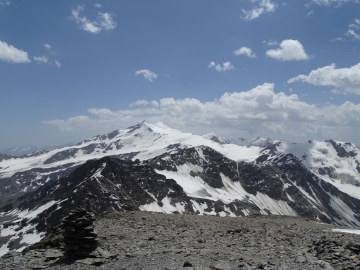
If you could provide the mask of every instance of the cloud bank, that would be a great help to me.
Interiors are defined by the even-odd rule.
[[[6,42],[0,41],[0,60],[2,60],[9,63],[26,63],[31,62],[31,61],[28,56],[27,52],[24,51],[16,48],[11,45],[7,44]]]
[[[265,83],[245,92],[225,93],[219,98],[209,102],[202,102],[193,98],[178,99],[170,98],[164,98],[157,101],[139,100],[131,104],[130,109],[125,110],[113,111],[103,108],[92,108],[88,110],[88,115],[75,116],[64,120],[57,119],[43,121],[43,123],[57,127],[60,131],[73,131],[89,129],[104,130],[110,130],[124,128],[145,119],[150,122],[163,122],[172,127],[197,133],[204,133],[208,131],[219,131],[223,133],[236,134],[240,131],[253,134],[261,130],[266,134],[282,135],[287,134],[293,138],[303,136],[307,139],[319,134],[326,134],[326,139],[335,134],[342,133],[347,129],[355,131],[359,129],[360,121],[360,104],[355,104],[349,101],[339,106],[334,105],[318,106],[301,101],[297,95],[287,95],[283,93],[275,93],[274,84]]]

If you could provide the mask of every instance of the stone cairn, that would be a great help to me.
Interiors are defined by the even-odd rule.
[[[89,257],[96,249],[98,244],[96,232],[95,234],[93,225],[94,221],[94,217],[88,213],[83,207],[78,207],[71,211],[69,215],[63,219],[62,223],[65,249],[65,254],[71,259],[78,259]]]

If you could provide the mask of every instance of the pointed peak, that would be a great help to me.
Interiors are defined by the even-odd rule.
[[[145,120],[133,126],[128,127],[127,129],[129,130],[128,133],[130,133],[138,129],[142,129],[140,128],[145,127],[151,130],[150,126],[149,126]]]

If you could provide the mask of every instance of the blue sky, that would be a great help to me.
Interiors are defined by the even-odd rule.
[[[307,0],[303,1],[249,0],[196,0],[168,1],[164,0],[94,1],[32,1],[0,0],[0,147],[34,145],[39,147],[78,141],[96,135],[127,127],[143,120],[150,122],[163,122],[171,127],[197,134],[203,134],[212,131],[229,138],[263,136],[292,141],[321,140],[331,138],[360,144],[360,21],[360,2],[356,0]]]

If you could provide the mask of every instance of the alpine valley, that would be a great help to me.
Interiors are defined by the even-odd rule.
[[[75,207],[80,205],[96,215],[106,212],[117,212],[141,210],[166,213],[227,216],[270,215],[303,216],[315,219],[322,222],[353,227],[360,227],[360,150],[356,145],[332,140],[324,141],[308,141],[304,143],[291,143],[283,141],[273,141],[268,138],[256,138],[251,140],[239,139],[229,140],[212,133],[201,136],[185,133],[172,129],[161,123],[153,124],[143,122],[123,130],[118,130],[83,141],[75,145],[49,150],[42,150],[18,157],[0,153],[0,257],[10,250],[22,251],[28,246],[39,241],[69,213]]]

